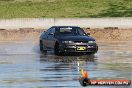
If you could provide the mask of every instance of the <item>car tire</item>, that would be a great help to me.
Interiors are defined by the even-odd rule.
[[[41,39],[40,41],[40,51],[42,52],[46,52],[48,51],[44,50],[43,44]]]
[[[56,55],[60,55],[60,51],[59,53],[60,49],[59,51],[59,45],[60,44],[56,43],[54,49],[55,56]]]
[[[40,40],[40,51],[42,52],[43,51],[43,47],[42,40]]]

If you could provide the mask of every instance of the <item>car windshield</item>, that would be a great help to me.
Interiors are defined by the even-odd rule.
[[[74,36],[78,35],[82,36],[86,35],[84,31],[83,30],[83,29],[76,27],[71,27],[73,28],[69,27],[67,28],[58,28],[56,31],[56,35],[70,36]]]

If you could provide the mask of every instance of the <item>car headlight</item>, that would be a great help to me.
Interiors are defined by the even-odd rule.
[[[75,43],[72,41],[62,41],[62,43]]]
[[[88,43],[96,43],[96,41],[88,41]]]

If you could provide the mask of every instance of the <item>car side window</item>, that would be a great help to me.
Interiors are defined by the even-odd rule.
[[[50,34],[51,33],[55,33],[55,28],[50,28],[52,29],[49,29],[47,33]]]
[[[53,38],[54,37],[55,29],[56,28],[51,28],[49,30],[48,28],[46,35],[48,36],[46,37]]]
[[[54,39],[55,28],[51,28],[49,37],[52,39],[53,37]]]
[[[52,28],[51,31],[51,33],[55,33],[55,28]]]
[[[51,31],[51,27],[50,29],[48,29],[46,34],[48,35]]]

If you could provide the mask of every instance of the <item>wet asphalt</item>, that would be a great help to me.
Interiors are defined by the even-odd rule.
[[[55,56],[53,51],[51,51],[46,54],[40,52],[39,49],[39,44],[35,42],[27,41],[21,41],[17,42],[0,42],[0,88],[82,88],[78,80],[81,75],[81,70],[83,66],[86,72],[87,70],[88,72],[90,80],[91,79],[128,79],[132,80],[132,42],[125,41],[107,42],[98,42],[99,47],[99,51],[96,54],[92,55],[73,55],[67,56],[69,55],[59,56]],[[132,88],[132,86],[88,86],[85,88]]]

